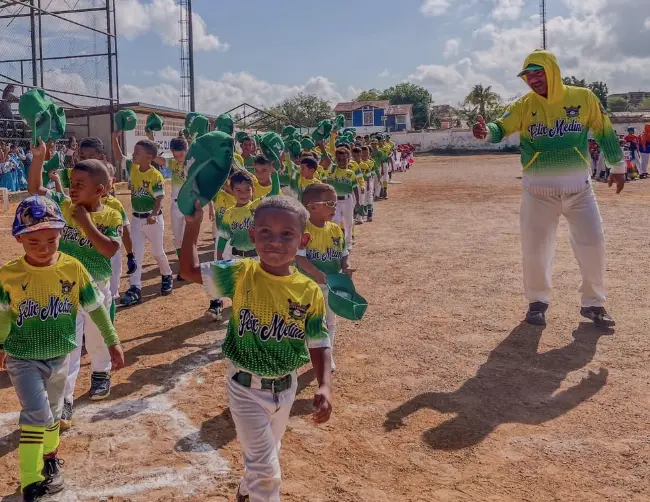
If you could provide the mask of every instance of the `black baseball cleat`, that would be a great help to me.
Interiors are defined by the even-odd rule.
[[[91,387],[88,393],[90,400],[97,401],[105,399],[110,396],[111,384],[111,380],[110,373],[106,372],[93,372],[91,376]]]
[[[33,483],[24,488],[23,493],[23,502],[36,502],[44,499],[44,497],[60,492],[64,488],[61,486],[58,490],[51,486],[51,482],[48,478],[43,481]]]
[[[131,286],[124,294],[120,299],[121,305],[126,307],[141,303],[142,298],[141,293],[141,289],[135,286]]]
[[[61,468],[64,464],[64,461],[56,457],[52,458],[48,458],[44,460],[44,467],[42,473],[49,482],[48,487],[51,493],[56,493],[64,489],[64,481]]]
[[[596,326],[601,327],[611,327],[615,326],[615,322],[607,312],[604,307],[582,307],[580,310],[580,314],[584,317],[590,319]]]
[[[171,275],[164,275],[166,276],[162,276],[161,291],[162,296],[165,296],[170,295],[173,289],[173,276]]]
[[[545,303],[541,302],[534,302],[529,305],[529,309],[526,315],[525,321],[530,324],[540,326],[546,326],[546,319],[545,315],[549,305]]]

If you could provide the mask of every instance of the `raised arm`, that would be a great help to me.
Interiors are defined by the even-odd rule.
[[[40,137],[37,146],[31,146],[31,150],[33,157],[32,163],[28,175],[28,192],[32,195],[47,195],[47,190],[42,183],[42,174],[46,151],[46,146]]]
[[[121,131],[115,131],[112,135],[112,146],[113,154],[117,163],[121,163],[123,161],[124,157],[120,144],[120,139]]]

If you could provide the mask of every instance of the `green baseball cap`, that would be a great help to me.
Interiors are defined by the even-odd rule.
[[[145,130],[150,131],[160,131],[163,129],[164,121],[162,117],[157,114],[152,112],[147,116]]]
[[[250,136],[244,131],[238,131],[235,136],[236,141],[241,144],[242,143],[247,139],[250,139]]]
[[[332,131],[333,127],[332,121],[328,120],[324,120],[319,122],[316,129],[312,133],[312,137],[316,142],[324,140],[329,137]]]
[[[284,143],[281,137],[276,132],[267,132],[260,138],[260,147],[264,155],[268,158],[273,161],[275,169],[279,170],[281,166],[280,158],[284,150]]]
[[[193,114],[188,129],[189,135],[193,137],[197,138],[202,136],[208,132],[209,124],[208,118],[201,114]]]
[[[122,109],[117,112],[114,117],[114,125],[116,131],[130,131],[135,129],[137,125],[137,115],[134,110],[126,109]]]
[[[334,127],[335,127],[339,130],[343,129],[345,126],[345,116],[341,114],[340,114],[335,117]]]
[[[227,113],[219,116],[215,121],[215,128],[219,131],[223,132],[231,136],[233,135],[234,131],[234,122],[231,116]]]
[[[232,166],[234,153],[234,140],[232,136],[220,131],[214,131],[205,134],[194,141],[187,152],[186,160],[187,178],[179,192],[177,200],[180,211],[185,215],[192,215],[195,210],[195,201],[199,201],[202,207],[208,204],[216,195],[226,181]]]
[[[56,141],[64,137],[66,129],[66,116],[63,107],[59,106],[52,102],[48,108],[51,118],[50,139]]]
[[[201,113],[197,112],[190,112],[186,115],[185,122],[185,126],[188,130],[189,128],[191,123],[196,116],[198,116],[202,115]]]
[[[299,156],[302,150],[302,147],[300,142],[294,139],[288,140],[290,141],[285,142],[285,151],[291,155],[292,157],[296,157]]]
[[[531,63],[530,62],[518,75],[518,77],[522,77],[525,73],[533,71],[545,70],[543,66]]]
[[[300,143],[303,150],[311,150],[315,148],[316,146],[315,142],[310,138],[303,138]]]
[[[43,168],[42,177],[43,186],[47,186],[49,184],[50,180],[49,176],[49,172],[53,171],[58,170],[62,167],[61,162],[61,157],[58,152],[57,152],[48,160],[43,164]]]
[[[24,93],[19,100],[19,115],[28,125],[32,130],[32,136],[33,142],[36,146],[39,137],[45,142],[49,141],[52,124],[52,119],[51,112],[49,108],[53,102],[47,98],[44,90],[34,88]]]
[[[362,319],[368,306],[368,302],[360,295],[358,294],[350,277],[341,273],[336,274],[331,274],[327,275],[328,300],[328,305],[336,315],[350,320],[357,321]]]
[[[289,126],[285,126],[282,130],[281,135],[283,139],[292,138],[296,135],[297,131],[296,127],[295,127],[291,125],[287,125]]]

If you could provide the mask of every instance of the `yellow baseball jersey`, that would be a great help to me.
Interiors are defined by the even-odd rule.
[[[111,259],[104,256],[96,250],[83,231],[72,217],[75,207],[72,203],[71,199],[63,194],[49,190],[46,196],[56,202],[60,207],[66,223],[59,244],[60,251],[76,258],[83,264],[94,279],[100,282],[109,281],[112,275]],[[104,204],[100,211],[89,213],[90,218],[99,231],[104,235],[115,240],[121,239],[123,220],[119,212]]]
[[[236,202],[235,197],[221,189],[219,191],[214,199],[214,205],[215,217],[217,228],[220,228],[221,223],[226,210],[230,208],[235,206]]]
[[[249,228],[253,225],[255,209],[259,206],[263,199],[256,199],[243,206],[234,206],[226,210],[222,219],[218,234],[219,237],[217,245],[219,251],[224,251],[227,241],[230,241],[232,247],[241,251],[250,251],[255,249],[254,245],[251,241],[248,232]]]
[[[297,254],[305,257],[318,269],[326,274],[332,274],[341,272],[342,266],[342,259],[348,255],[347,245],[346,244],[343,231],[339,225],[333,222],[326,222],[323,227],[319,227],[308,221],[305,232],[310,235],[310,239],[305,249],[299,250]],[[300,270],[305,274],[311,277],[307,272]]]
[[[257,177],[253,177],[253,198],[256,199],[261,198],[267,196],[271,192],[272,188],[272,183],[266,186],[261,185]]]
[[[349,164],[349,168],[353,170],[357,176],[357,180],[361,189],[365,188],[365,183],[362,170],[360,164],[353,159],[354,160],[350,160]]]
[[[338,196],[346,196],[351,194],[354,192],[354,188],[358,188],[359,184],[355,172],[350,169],[342,169],[336,166],[332,172],[328,172],[324,181],[333,186],[336,191]]]
[[[164,189],[164,178],[162,174],[152,166],[146,171],[142,172],[139,165],[135,164],[127,160],[127,167],[129,172],[131,188],[131,199],[133,211],[139,213],[146,213],[151,212],[154,208],[156,198],[165,194]]]
[[[4,350],[14,358],[32,360],[44,360],[64,356],[76,349],[76,319],[81,308],[86,311],[98,327],[108,347],[119,343],[115,329],[103,304],[103,298],[85,267],[77,259],[60,252],[57,263],[46,267],[35,267],[27,263],[24,256],[12,261],[0,268],[0,344],[4,344]]]
[[[110,194],[101,199],[103,204],[117,211],[121,215],[123,222],[123,226],[129,225],[129,221],[124,207],[120,200]]]
[[[166,167],[170,170],[171,174],[171,180],[172,198],[176,199],[180,190],[186,179],[185,167],[183,163],[179,163],[175,158],[169,158],[166,163]]]
[[[363,161],[359,164],[364,180],[366,181],[372,176],[374,167],[374,160],[373,162],[371,158],[367,160]]]
[[[264,377],[277,377],[291,373],[310,361],[308,348],[330,348],[329,336],[325,323],[325,304],[321,288],[313,281],[294,269],[289,276],[275,276],[264,271],[258,261],[251,259],[234,260],[201,264],[203,283],[209,298],[228,297],[232,299],[232,314],[222,348],[224,355],[239,368]]]

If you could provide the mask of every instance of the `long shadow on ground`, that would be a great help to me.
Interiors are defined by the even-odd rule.
[[[229,408],[226,408],[222,413],[202,423],[198,436],[194,434],[183,438],[176,443],[174,450],[181,452],[194,452],[197,441],[210,445],[216,450],[223,448],[236,438],[235,426]],[[298,376],[298,387],[297,394],[310,385],[315,379],[315,373],[313,368]],[[292,415],[304,415],[312,412],[311,405],[311,400],[296,400],[292,409]]]
[[[509,423],[540,424],[561,416],[597,394],[606,384],[608,373],[603,367],[597,373],[589,372],[588,376],[575,386],[555,394],[569,372],[581,369],[593,360],[599,338],[614,331],[595,328],[591,323],[581,323],[573,333],[574,340],[566,346],[543,353],[537,353],[543,329],[522,322],[490,354],[487,361],[481,366],[476,375],[466,382],[456,391],[449,393],[432,392],[421,394],[388,413],[384,426],[389,431],[404,425],[403,419],[423,408],[427,408],[456,415],[440,425],[423,433],[423,440],[434,449],[456,450],[476,445],[482,441],[500,424]]]

